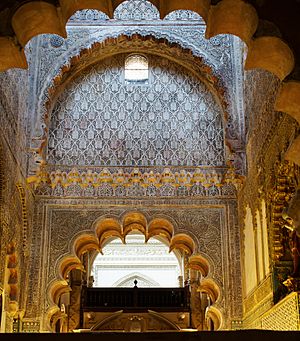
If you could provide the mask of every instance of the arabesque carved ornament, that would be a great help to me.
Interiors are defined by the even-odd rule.
[[[151,197],[151,190],[155,190],[152,195],[160,195],[156,190],[162,189],[161,195],[172,196],[180,195],[187,196],[193,196],[197,195],[206,196],[227,195],[235,197],[237,188],[243,183],[243,177],[235,173],[233,168],[222,168],[218,169],[212,168],[196,168],[189,171],[177,169],[172,170],[168,168],[144,171],[144,169],[134,168],[128,171],[121,168],[111,169],[107,168],[95,170],[88,169],[83,171],[77,168],[74,168],[68,171],[62,171],[59,169],[49,172],[46,167],[42,167],[37,176],[29,179],[35,189],[36,194],[60,196],[68,195],[91,196],[126,196],[128,189],[139,187],[141,191],[140,195],[147,195]]]

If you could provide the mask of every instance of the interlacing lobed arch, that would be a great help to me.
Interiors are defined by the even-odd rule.
[[[211,299],[215,313],[210,313],[211,317],[218,328],[221,328],[222,322],[222,315],[215,304],[220,300],[221,293],[218,284],[211,277],[211,266],[209,262],[203,255],[195,253],[196,245],[192,237],[184,233],[175,233],[173,223],[164,217],[156,217],[148,221],[144,214],[137,212],[128,212],[120,219],[113,217],[105,217],[95,222],[94,227],[94,233],[84,233],[77,236],[70,243],[70,253],[61,257],[57,263],[56,275],[56,280],[49,285],[48,292],[48,298],[50,302],[50,307],[47,312],[46,317],[46,322],[50,330],[54,328],[56,321],[61,318],[62,314],[59,307],[59,301],[61,296],[71,291],[67,281],[70,271],[76,269],[81,271],[85,271],[83,263],[84,254],[88,252],[93,251],[102,253],[103,247],[117,237],[124,243],[127,235],[135,232],[143,234],[146,242],[153,237],[157,237],[163,240],[168,245],[170,251],[179,251],[187,260],[187,268],[195,272],[200,272],[202,279],[201,284],[197,291],[206,293]]]
[[[295,63],[292,51],[283,40],[274,36],[262,36],[257,38],[253,37],[258,25],[258,16],[253,6],[241,0],[223,0],[212,6],[209,0],[194,0],[190,1],[174,0],[148,0],[158,8],[161,18],[176,10],[190,10],[199,14],[204,20],[206,24],[206,38],[210,38],[219,34],[231,34],[239,37],[247,44],[248,50],[245,66],[246,70],[259,68],[264,69],[274,74],[282,81],[292,72]],[[66,25],[69,19],[76,11],[86,9],[93,9],[101,11],[112,18],[114,11],[124,0],[58,0],[58,7],[46,1],[30,1],[22,5],[17,9],[12,18],[12,28],[16,37],[0,37],[0,72],[14,67],[27,68],[27,63],[24,51],[25,46],[30,39],[37,35],[46,33],[55,34],[66,37]],[[300,81],[288,81],[283,83],[278,94],[275,110],[287,113],[300,122]],[[285,158],[300,165],[300,137],[297,137],[289,149]]]

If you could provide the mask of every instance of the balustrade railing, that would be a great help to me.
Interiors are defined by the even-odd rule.
[[[189,311],[189,299],[190,293],[188,287],[182,288],[139,288],[135,286],[134,288],[91,288],[83,287],[82,294],[82,300],[81,304],[84,311],[109,311],[113,310],[134,311],[145,311],[149,310],[166,311]]]

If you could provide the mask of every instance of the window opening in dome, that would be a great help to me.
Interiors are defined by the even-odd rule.
[[[125,59],[125,82],[128,84],[148,84],[149,75],[148,60],[145,56],[139,55],[131,55]]]

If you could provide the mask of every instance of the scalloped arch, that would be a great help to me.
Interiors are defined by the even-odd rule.
[[[63,280],[56,280],[50,284],[50,286],[47,291],[49,300],[51,305],[50,306],[46,312],[45,316],[45,320],[46,324],[51,332],[54,328],[52,327],[54,326],[56,321],[55,316],[59,316],[57,315],[60,314],[60,309],[58,305],[60,296],[71,291],[71,289],[68,284],[67,281]]]
[[[65,280],[55,280],[50,286],[48,290],[48,293],[51,303],[57,306],[59,298],[61,294],[66,293],[71,291],[71,289],[68,285],[67,281]]]
[[[191,256],[189,259],[188,265],[190,269],[198,271],[205,277],[207,276],[210,270],[209,262],[208,262],[206,258],[201,255],[193,255],[195,256]]]
[[[76,12],[80,10],[88,9],[92,9],[100,11],[112,18],[113,14],[113,8],[109,1],[89,0],[59,0],[59,1],[61,8],[64,23],[66,24],[71,16]]]
[[[79,259],[80,259],[82,255],[86,252],[94,250],[96,250],[99,252],[100,252],[99,243],[98,239],[95,236],[91,235],[86,235],[86,234],[77,238],[74,243],[74,249],[75,253]]]
[[[67,37],[65,26],[59,13],[56,7],[49,3],[42,1],[37,2],[32,2],[26,3],[19,8],[15,13],[12,18],[12,26],[20,44],[24,47],[29,40],[35,36],[45,33],[56,34],[61,36],[65,38]]]
[[[210,0],[191,0],[187,1],[177,0],[167,0],[153,1],[149,0],[151,2],[159,8],[161,18],[163,18],[169,14],[170,13],[177,10],[189,10],[193,11],[197,13],[202,17],[205,22],[207,21],[210,5]]]
[[[260,68],[268,71],[272,73],[282,80],[293,70],[295,61],[293,53],[290,49],[287,44],[283,42],[280,38],[276,37],[268,37],[265,36],[254,39],[249,45],[249,49],[245,65],[245,70]]]
[[[155,236],[159,236],[163,237],[170,242],[174,233],[174,227],[172,223],[166,219],[162,218],[156,218],[152,220],[151,220],[148,227],[148,231],[146,239],[146,241]]]
[[[141,213],[137,212],[129,212],[124,215],[122,221],[123,229],[123,233],[124,239],[130,232],[134,231],[138,231],[145,235],[146,237],[147,233],[147,220],[145,216]]]
[[[53,323],[55,318],[55,315],[59,313],[60,311],[58,305],[52,305],[46,312],[45,317],[45,321],[47,326],[50,331],[53,331],[54,329]]]
[[[23,46],[34,36],[44,33],[57,34],[66,37],[66,32],[65,25],[69,17],[78,10],[85,9],[96,9],[101,11],[112,17],[113,11],[117,6],[126,0],[109,0],[105,2],[94,0],[59,0],[60,10],[56,7],[44,1],[31,1],[21,6],[15,13],[12,19],[12,24],[19,43]],[[216,5],[210,5],[210,0],[192,0],[188,2],[184,2],[179,0],[150,0],[151,3],[157,7],[162,18],[172,11],[179,9],[191,10],[201,15],[204,19],[208,21],[206,36],[211,37],[218,34],[233,34],[240,37],[247,45],[251,40],[257,26],[258,19],[257,14],[252,5],[248,4],[241,0],[222,0]],[[261,52],[260,59],[260,66],[276,74],[280,73],[284,75],[289,71],[289,67],[284,73],[281,69],[283,65],[277,65],[276,60],[267,61],[268,55],[267,45],[263,50],[257,49]],[[18,58],[11,63],[8,63],[5,57],[0,55],[0,69],[6,69],[13,66],[20,67],[20,61]],[[288,55],[292,55],[291,50],[287,47]]]
[[[217,330],[220,330],[222,327],[223,323],[223,319],[222,314],[219,309],[213,306],[210,306],[207,311],[205,315],[205,317],[206,319],[211,318],[214,323],[215,328],[213,329]]]
[[[215,303],[219,300],[221,295],[221,291],[218,285],[213,279],[209,278],[206,278],[202,280],[200,285],[197,290],[199,292],[204,292],[208,294],[214,304]]]
[[[70,256],[66,256],[60,261],[59,266],[59,272],[60,276],[64,279],[66,279],[69,272],[74,269],[82,270],[83,271],[84,269],[82,264],[79,258],[71,255]]]
[[[121,225],[117,219],[113,218],[105,218],[96,223],[96,235],[98,236],[99,242],[99,249],[102,253],[102,249],[106,242],[107,242],[113,237],[119,238],[124,242],[123,234],[123,230]]]
[[[255,9],[250,5],[241,0],[222,0],[216,5],[210,5],[210,0],[203,0],[184,2],[177,0],[151,0],[150,2],[158,8],[161,18],[174,10],[181,9],[191,10],[201,15],[207,23],[206,37],[211,37],[218,34],[232,34],[239,37],[250,46],[245,69],[261,68],[269,71],[277,76],[282,80],[292,71],[294,64],[294,57],[290,48],[280,39],[276,37],[267,37],[263,36],[253,40],[252,37],[256,28],[258,18]],[[103,3],[96,0],[60,0],[60,9],[44,1],[30,1],[20,7],[15,13],[12,19],[12,23],[18,42],[16,44],[13,39],[6,37],[0,37],[0,72],[13,67],[26,68],[27,64],[25,55],[22,47],[34,36],[44,33],[56,34],[66,37],[65,24],[70,15],[81,9],[96,9],[108,14],[111,18],[115,8],[126,0],[109,0]],[[288,86],[286,93],[290,99],[290,106],[298,107],[298,103],[293,94],[293,90]],[[295,163],[300,164],[300,157],[292,156]],[[295,141],[294,149],[298,148]]]
[[[189,235],[181,233],[180,234],[176,234],[171,240],[170,245],[170,252],[176,249],[180,250],[190,256],[192,255],[195,249],[195,242]]]

